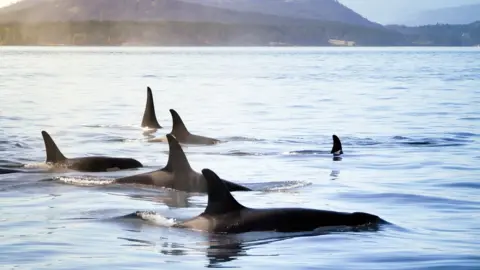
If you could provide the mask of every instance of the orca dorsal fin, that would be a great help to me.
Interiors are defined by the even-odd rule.
[[[230,192],[227,188],[223,180],[220,179],[218,175],[209,169],[203,169],[202,173],[207,183],[208,203],[206,208],[203,214],[214,215],[224,214],[229,212],[236,211],[246,208],[246,207],[242,205],[232,196]]]
[[[42,137],[43,137],[46,150],[46,162],[50,162],[54,163],[64,161],[67,159],[61,152],[51,137],[46,131],[42,131]]]
[[[169,155],[167,164],[164,169],[165,170],[171,172],[177,171],[180,170],[192,170],[188,160],[181,146],[174,136],[170,134],[166,135],[168,141],[169,147]]]
[[[187,136],[190,134],[183,121],[179,115],[174,109],[170,109],[171,117],[172,115],[172,120],[173,124],[171,134],[173,134],[176,138],[180,140],[186,136]]]
[[[330,154],[339,155],[343,154],[343,152],[342,145],[340,140],[337,135],[332,135],[333,141],[333,146]]]
[[[141,127],[156,128],[158,129],[163,127],[158,123],[156,116],[153,97],[152,91],[150,87],[147,87],[147,100],[145,109],[141,125]]]

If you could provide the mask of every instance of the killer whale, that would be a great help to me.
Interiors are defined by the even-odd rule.
[[[332,135],[333,143],[331,154],[333,154],[333,159],[334,161],[338,161],[342,160],[343,150],[341,142],[338,136],[336,135]]]
[[[0,174],[7,174],[16,173],[20,173],[24,171],[10,169],[2,168],[0,168]]]
[[[46,131],[41,131],[46,149],[46,163],[50,163],[56,167],[66,168],[79,171],[90,172],[102,172],[116,170],[136,168],[144,166],[138,161],[131,158],[121,158],[102,156],[96,156],[73,158],[66,158],[61,152],[51,137]]]
[[[202,144],[209,145],[218,143],[220,141],[216,139],[197,135],[192,134],[189,132],[180,116],[174,109],[169,109],[171,114],[173,123],[171,132],[169,134],[174,135],[178,142],[186,144]]]
[[[246,207],[236,201],[219,177],[212,171],[208,169],[203,169],[202,173],[208,185],[208,203],[204,212],[198,216],[189,220],[179,223],[173,225],[173,227],[190,229],[215,233],[240,233],[258,231],[295,232],[312,231],[320,227],[343,226],[348,226],[352,227],[364,225],[387,223],[375,215],[360,212],[348,213],[321,210],[300,208],[283,208],[255,209]]]
[[[145,128],[160,129],[163,127],[158,123],[156,116],[153,97],[152,91],[150,87],[147,87],[147,99],[145,109],[142,120],[141,127]]]
[[[332,135],[333,143],[332,149],[331,152],[334,156],[339,156],[343,154],[343,151],[341,142],[338,136],[336,135]]]
[[[168,188],[189,192],[196,192],[207,193],[207,183],[203,175],[197,172],[192,169],[186,156],[182,148],[179,143],[173,135],[168,134],[166,135],[169,145],[169,155],[167,165],[163,168],[155,171],[116,179],[114,182],[122,184],[140,184],[151,185]],[[229,191],[249,191],[252,189],[225,180],[221,180]]]
[[[0,175],[5,174],[23,173],[43,173],[46,171],[40,170],[26,170],[5,168],[0,168]]]

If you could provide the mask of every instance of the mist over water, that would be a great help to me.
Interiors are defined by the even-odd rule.
[[[478,49],[436,48],[137,48],[29,48],[0,48],[0,168],[19,169],[26,173],[0,175],[0,264],[7,269],[114,269],[196,269],[200,267],[273,268],[291,269],[310,268],[335,269],[475,269],[480,263],[478,252],[480,199],[478,182],[480,154],[480,95]],[[339,211],[372,213],[391,223],[375,231],[356,231],[335,230],[312,234],[249,233],[238,235],[215,235],[172,228],[170,224],[199,215],[206,206],[207,196],[150,187],[111,184],[112,179],[154,170],[167,164],[167,143],[148,141],[163,136],[171,130],[170,107],[178,111],[191,133],[217,138],[225,142],[211,146],[183,146],[194,170],[210,168],[223,178],[254,188],[254,192],[234,192],[235,199],[248,207],[304,207]],[[45,153],[40,130],[48,131],[66,157],[104,155],[135,158],[146,166],[140,169],[104,173],[56,172],[44,164]],[[151,134],[139,127],[144,109],[147,85],[152,87],[158,121],[165,128]],[[332,134],[340,136],[345,153],[339,162],[331,157]],[[143,218],[130,218],[136,212]]]

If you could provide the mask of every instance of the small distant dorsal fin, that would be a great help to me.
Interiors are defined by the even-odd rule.
[[[177,139],[182,140],[184,137],[189,135],[190,134],[182,120],[178,113],[173,109],[170,109],[171,117],[172,115],[172,120],[173,124],[171,134],[173,134]]]
[[[156,116],[153,97],[152,91],[150,87],[147,87],[147,100],[145,109],[141,125],[143,127],[154,128],[158,128],[156,129],[162,128],[158,122]]]
[[[51,137],[46,131],[41,131],[43,137],[46,150],[46,162],[50,162],[54,163],[63,161],[67,159],[61,152]]]
[[[203,214],[216,215],[223,214],[234,211],[236,211],[246,208],[242,205],[233,197],[223,181],[219,177],[219,176],[212,171],[208,169],[203,169],[202,173],[207,182],[208,203],[206,208]]]
[[[333,140],[333,146],[331,152],[331,153],[335,155],[339,155],[343,154],[343,151],[341,142],[338,136],[334,135],[332,136]]]
[[[166,135],[168,141],[169,147],[169,155],[167,164],[164,169],[165,170],[171,172],[178,170],[192,170],[188,160],[181,146],[174,136],[170,134]]]

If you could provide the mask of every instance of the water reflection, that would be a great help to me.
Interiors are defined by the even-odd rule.
[[[342,157],[340,156],[333,156],[333,161],[341,161],[342,159]]]
[[[248,256],[246,251],[247,247],[246,243],[245,243],[240,240],[234,235],[226,236],[228,235],[208,235],[207,247],[205,251],[205,256],[207,257],[208,261],[207,267],[212,268],[219,267],[221,264],[235,260],[239,257],[244,256]]]
[[[160,239],[156,242],[141,239],[124,237],[119,237],[119,239],[128,241],[130,246],[148,246],[155,247],[156,251],[164,255],[179,256],[187,256],[200,253],[204,254],[207,260],[206,267],[212,268],[225,267],[225,264],[236,260],[245,256],[252,256],[248,251],[257,247],[280,241],[296,238],[318,236],[336,233],[348,232],[353,233],[360,233],[375,232],[379,230],[379,224],[371,225],[352,228],[353,227],[341,227],[321,229],[310,232],[290,233],[264,232],[254,232],[239,234],[217,234],[187,231],[182,229],[162,228],[153,233],[160,235]],[[141,229],[142,225],[136,222],[135,229]],[[144,227],[145,230],[139,231],[135,231],[139,233],[147,232],[147,227]],[[263,256],[276,256],[279,254],[266,254]],[[175,242],[169,241],[173,238],[178,240]]]
[[[157,129],[144,129],[142,133],[143,135],[149,139],[154,138],[155,136],[151,134],[153,134],[157,132]]]
[[[330,174],[331,180],[337,180],[339,176],[340,172],[339,170],[332,170]]]
[[[167,189],[164,189],[160,192],[153,194],[144,194],[146,193],[140,194],[136,193],[132,194],[128,194],[126,195],[134,199],[146,200],[163,204],[171,208],[186,208],[193,207],[197,206],[189,202],[188,198],[189,198],[197,194],[193,193],[188,193],[186,192]]]

